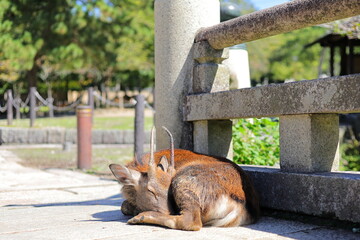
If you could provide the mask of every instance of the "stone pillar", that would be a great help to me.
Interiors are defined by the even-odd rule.
[[[155,0],[155,92],[156,98],[155,107],[156,111],[155,124],[157,131],[156,145],[157,149],[161,149],[168,148],[168,138],[161,126],[167,127],[173,135],[175,147],[180,147],[186,149],[193,149],[192,136],[192,124],[183,121],[183,107],[185,98],[192,89],[192,72],[194,63],[193,56],[193,46],[195,35],[200,28],[210,26],[220,22],[220,5],[218,0],[198,0],[194,1],[174,0]]]
[[[229,54],[228,49],[220,50],[215,50],[206,42],[201,42],[194,44],[194,58],[197,63],[194,68],[193,79],[193,93],[210,93],[229,90],[229,74],[228,67],[222,64],[222,61],[228,58]],[[201,153],[232,158],[232,122],[229,120],[214,120],[210,121],[197,121],[193,122],[194,128],[194,132],[193,136],[194,142],[194,151]]]
[[[280,117],[280,164],[281,170],[289,172],[328,172],[332,170],[337,170],[339,161],[339,153],[338,149],[339,145],[339,118],[337,114],[304,114],[302,115],[289,115]]]

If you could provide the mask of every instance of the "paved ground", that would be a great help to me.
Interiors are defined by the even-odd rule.
[[[204,228],[198,232],[187,232],[167,229],[155,226],[126,225],[127,217],[121,214],[119,205],[123,201],[119,192],[119,186],[116,182],[102,179],[74,171],[54,169],[40,170],[22,167],[19,163],[19,159],[14,156],[11,152],[0,149],[0,240],[9,239],[13,240],[22,239],[70,239],[74,240],[91,239],[204,239],[314,239],[360,239],[360,235],[345,230],[331,229],[314,225],[265,217],[255,224],[246,227],[226,228]]]

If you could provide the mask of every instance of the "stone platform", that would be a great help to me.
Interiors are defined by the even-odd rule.
[[[249,226],[230,228],[220,228],[210,227],[204,228],[197,232],[188,232],[168,229],[156,226],[134,225],[126,225],[128,217],[121,214],[119,206],[123,200],[119,192],[120,187],[116,182],[85,174],[81,172],[57,169],[38,170],[21,166],[18,158],[8,151],[0,149],[0,240],[37,239],[104,239],[108,240],[115,239],[200,239],[308,239],[360,239],[360,234],[341,229],[337,229],[267,217],[262,217],[258,223]]]

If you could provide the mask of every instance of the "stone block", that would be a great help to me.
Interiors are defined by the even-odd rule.
[[[47,129],[47,133],[48,135],[47,139],[48,139],[47,143],[52,144],[60,144],[64,142],[65,138],[65,129],[57,128],[50,128],[52,129]]]
[[[215,92],[227,90],[229,89],[229,71],[227,66],[221,64],[205,63],[206,64],[201,64],[194,67],[194,75],[193,90],[195,93],[206,92]]]
[[[117,130],[103,130],[102,139],[103,139],[102,142],[104,144],[121,144],[123,140],[123,131]]]
[[[221,92],[197,94],[187,96],[186,105],[184,109],[186,109],[184,117],[186,121],[226,119],[246,118],[255,117],[270,117],[286,115],[321,113],[349,113],[360,112],[360,94],[357,93],[360,88],[360,74],[353,74],[351,75],[332,77],[323,79],[262,86]]]
[[[0,128],[0,140],[1,142],[7,144],[5,143],[9,143],[9,137],[7,128]]]
[[[65,142],[67,142],[76,143],[77,141],[77,130],[75,129],[67,129],[65,132]]]
[[[91,136],[93,145],[94,144],[102,144],[103,142],[103,130],[92,130],[92,134]]]
[[[29,137],[28,130],[26,129],[15,128],[13,129],[9,129],[8,134],[8,139],[9,143],[15,143],[17,144],[28,143],[28,135]]]
[[[196,61],[200,63],[210,62],[215,63],[220,63],[224,60],[228,58],[229,58],[229,51],[227,48],[223,49],[217,50],[211,47],[209,43],[206,41],[201,41],[203,42],[198,42],[194,44],[194,52],[193,56]]]
[[[27,143],[32,144],[43,144],[47,143],[48,139],[48,135],[46,130],[44,129],[28,129],[28,136]]]
[[[242,166],[251,178],[258,193],[260,198],[260,203],[262,207],[307,214],[311,215],[355,222],[360,222],[360,200],[359,196],[360,190],[360,174],[357,172],[338,172],[316,173],[294,173],[284,172],[279,169],[258,167]]]
[[[339,155],[338,149],[339,143],[339,119],[337,114],[310,114],[308,115],[290,115],[280,117],[280,166],[283,171],[296,172],[324,172],[338,169]]]
[[[133,144],[134,142],[134,131],[130,130],[124,130],[123,133],[123,142],[121,143],[126,144]]]

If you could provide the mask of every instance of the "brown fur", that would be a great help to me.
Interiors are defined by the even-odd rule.
[[[259,205],[257,196],[248,177],[240,167],[227,159],[199,154],[187,150],[175,149],[174,154],[175,169],[171,169],[171,163],[165,161],[171,158],[169,150],[164,150],[154,153],[155,174],[151,175],[150,153],[142,157],[142,165],[135,161],[124,167],[117,165],[111,165],[110,167],[117,179],[124,184],[123,193],[126,200],[122,206],[124,214],[138,215],[129,220],[129,224],[141,224],[141,223],[162,225],[170,228],[186,230],[198,230],[204,225],[227,227],[253,223],[259,218]]]

